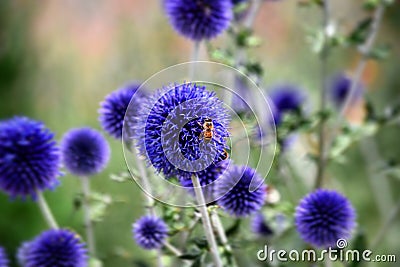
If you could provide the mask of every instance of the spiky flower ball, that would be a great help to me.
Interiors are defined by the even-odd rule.
[[[223,160],[216,163],[211,164],[208,168],[203,171],[198,172],[197,175],[199,179],[200,184],[202,187],[203,192],[206,202],[214,201],[214,186],[215,186],[214,182],[222,175],[229,165],[230,161],[228,160]],[[194,195],[193,183],[191,177],[180,177],[180,182],[183,187],[187,187],[189,192]]]
[[[342,106],[347,100],[350,95],[351,88],[352,84],[352,80],[349,76],[344,73],[339,73],[331,78],[329,86],[329,90],[330,96],[334,104],[338,107]],[[353,93],[352,91],[350,102],[354,102],[360,99],[362,95],[364,90],[364,86],[359,82],[355,87]]]
[[[17,251],[16,258],[20,266],[26,266],[26,263],[27,257],[29,254],[29,252],[30,242],[23,242],[20,246]]]
[[[170,22],[175,30],[180,34],[195,41],[199,41],[205,39],[210,39],[216,37],[228,28],[233,16],[231,0],[195,0],[197,1],[189,0],[164,0],[164,8]]]
[[[133,232],[134,238],[139,246],[143,247],[142,248],[150,250],[153,249],[161,248],[168,235],[168,228],[165,222],[161,219],[157,217],[153,216],[143,216],[137,221],[133,225]]]
[[[141,154],[145,156],[158,172],[162,172],[167,179],[173,176],[184,177],[189,177],[194,173],[204,170],[213,163],[220,161],[225,155],[224,149],[227,148],[225,139],[229,134],[227,130],[230,118],[221,100],[217,98],[214,92],[207,91],[206,87],[190,83],[168,86],[145,100],[138,113],[136,126],[133,138],[135,139]]]
[[[264,216],[261,212],[257,212],[252,218],[251,223],[251,231],[260,236],[269,236],[273,234],[273,232],[269,225],[268,225]]]
[[[263,183],[263,180],[259,174],[253,169],[247,166],[241,166],[231,165],[221,176],[216,182],[215,187],[215,193],[218,199],[217,202],[222,208],[232,215],[239,217],[244,217],[256,212],[256,211],[260,210],[265,201],[266,193],[266,187]],[[261,185],[253,191],[251,187]]]
[[[125,122],[129,124],[124,129],[129,129],[134,122],[133,118],[134,118],[142,100],[143,100],[144,94],[139,91],[138,90],[141,84],[135,82],[127,85],[114,91],[107,95],[102,103],[99,112],[100,115],[99,120],[103,129],[111,136],[117,139],[121,139],[124,121],[125,114],[130,103],[132,100],[132,108],[129,109],[129,114],[127,114]]]
[[[355,226],[355,211],[348,199],[334,190],[319,189],[304,197],[296,208],[295,219],[297,230],[304,241],[318,247],[334,247],[338,239],[346,239],[350,237],[353,229]]]
[[[9,265],[9,261],[5,251],[3,247],[0,246],[0,267],[8,267]]]
[[[77,234],[65,229],[59,229],[57,230],[47,230],[30,242],[25,253],[25,267],[87,267],[87,252],[85,245]]]
[[[61,149],[63,162],[67,170],[71,173],[78,176],[88,176],[96,174],[103,170],[109,161],[110,151],[109,145],[103,135],[96,130],[86,127],[82,128],[78,128],[68,131],[64,136],[61,142]]]
[[[15,197],[20,196],[24,197],[29,195],[34,196],[36,190],[42,190],[54,188],[58,183],[57,178],[59,174],[60,157],[59,150],[54,139],[54,134],[42,123],[26,117],[14,117],[14,118],[0,122],[0,188],[9,195]]]
[[[287,112],[294,112],[300,110],[302,105],[305,101],[305,97],[304,93],[301,89],[294,85],[290,84],[284,84],[282,85],[278,85],[273,88],[269,95],[270,98],[273,104],[276,108],[276,111],[280,114]]]

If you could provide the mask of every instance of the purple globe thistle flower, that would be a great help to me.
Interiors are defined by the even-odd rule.
[[[249,0],[231,0],[233,4],[236,4],[241,3]]]
[[[0,267],[8,267],[9,265],[9,261],[5,251],[3,247],[0,246]]]
[[[231,165],[221,176],[216,182],[214,191],[217,197],[221,197],[217,201],[218,204],[230,214],[239,217],[244,217],[260,210],[265,201],[266,193],[266,188],[261,177],[257,174],[255,170],[247,166],[239,166]],[[251,184],[262,184],[257,189],[251,192],[250,187]]]
[[[53,229],[44,232],[30,242],[25,253],[24,259],[25,263],[24,267],[63,267],[67,266],[72,267],[87,267],[87,252],[85,245],[77,234],[65,229],[59,229],[55,230]]]
[[[227,168],[230,162],[229,160],[223,160],[216,163],[211,164],[207,169],[198,172],[197,175],[199,179],[200,185],[202,186],[203,192],[206,202],[210,202],[214,200],[214,183],[223,173]],[[180,177],[180,182],[183,187],[188,187],[189,192],[194,195],[193,183],[192,182],[191,177]]]
[[[335,246],[338,239],[342,238],[346,239],[350,237],[352,231],[355,226],[355,211],[348,199],[337,192],[332,190],[319,189],[304,197],[296,208],[295,219],[297,230],[304,241],[318,247],[322,247]]]
[[[138,112],[136,125],[133,137],[137,143],[140,153],[146,157],[149,163],[153,165],[157,172],[162,172],[167,179],[174,176],[183,177],[189,177],[194,173],[204,170],[213,163],[220,161],[225,153],[226,143],[225,138],[229,136],[228,130],[229,116],[221,101],[216,96],[214,92],[207,91],[205,86],[201,86],[191,83],[185,83],[178,85],[173,85],[158,92],[146,99]],[[213,125],[212,137],[208,138],[205,134],[205,122]]]
[[[96,130],[86,127],[71,130],[65,134],[61,143],[61,150],[63,162],[67,170],[71,173],[78,176],[88,176],[96,174],[103,170],[109,161],[110,151],[109,145],[103,135]]]
[[[26,266],[26,260],[29,253],[30,242],[23,242],[20,246],[17,251],[16,258],[20,266]]]
[[[264,236],[263,237],[272,235],[273,233],[272,229],[270,228],[265,219],[264,215],[260,212],[257,212],[253,217],[251,221],[251,228],[254,233],[260,236]]]
[[[294,112],[300,110],[302,105],[305,100],[305,96],[301,89],[294,85],[288,84],[278,85],[273,88],[269,95],[270,98],[273,104],[276,108],[277,113],[280,114],[287,112]]]
[[[210,39],[216,37],[229,27],[231,21],[233,16],[231,0],[200,0],[196,1],[190,0],[164,0],[164,7],[171,24],[178,33],[186,37],[195,41],[200,41],[204,39]]]
[[[129,105],[132,99],[132,108],[129,109],[129,113],[126,118],[128,125],[124,128],[129,130],[134,122],[134,118],[142,100],[143,100],[144,95],[138,90],[141,84],[134,82],[114,91],[107,95],[102,103],[99,112],[100,115],[99,120],[103,128],[108,134],[116,139],[121,139],[125,114]]]
[[[330,96],[334,104],[338,107],[342,106],[346,101],[351,89],[352,83],[352,79],[347,75],[343,73],[339,73],[332,77],[329,84],[328,88],[329,90]],[[352,94],[352,98],[349,102],[354,103],[354,101],[359,100],[362,95],[364,91],[364,86],[360,83],[358,83],[355,88],[353,93]]]
[[[58,180],[60,160],[59,150],[53,138],[54,134],[42,123],[25,117],[14,117],[14,118],[0,122],[0,188],[12,197],[23,196],[35,196],[35,191],[38,190],[52,189],[58,184]]]
[[[157,217],[151,216],[143,216],[137,221],[133,225],[133,232],[134,238],[139,246],[143,248],[148,250],[160,248],[162,247],[164,242],[168,235],[168,228],[165,222],[161,219]]]

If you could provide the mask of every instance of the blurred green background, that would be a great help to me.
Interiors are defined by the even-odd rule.
[[[0,0],[0,118],[4,119],[16,115],[25,115],[45,122],[49,128],[56,132],[58,140],[69,128],[88,125],[100,130],[97,111],[104,96],[130,80],[144,80],[165,67],[189,60],[191,43],[178,35],[172,30],[163,13],[160,1],[128,0],[109,1],[103,0],[36,1],[16,0]],[[262,45],[252,51],[252,56],[262,59],[266,74],[263,83],[266,87],[276,82],[289,81],[307,88],[310,96],[310,108],[314,108],[320,82],[318,58],[311,52],[305,36],[306,30],[320,22],[320,13],[318,9],[300,9],[295,1],[265,2],[256,21],[255,32],[264,40]],[[332,164],[329,168],[329,184],[345,193],[357,209],[359,227],[365,231],[370,240],[374,237],[400,197],[400,180],[380,174],[377,169],[389,159],[399,160],[400,149],[398,145],[399,124],[383,129],[366,143],[377,145],[361,151],[359,144],[352,146],[348,153],[348,161],[344,164]],[[110,195],[116,200],[108,209],[105,219],[96,225],[96,232],[98,252],[105,266],[133,266],[133,262],[153,257],[152,253],[144,253],[131,239],[131,223],[143,213],[142,200],[138,186],[132,181],[128,184],[115,183],[109,179],[109,175],[126,169],[121,143],[109,138],[112,149],[112,158],[107,170],[92,179],[93,190]],[[368,96],[379,111],[399,102],[400,77],[398,73],[400,68],[400,8],[396,3],[386,14],[378,40],[391,45],[391,56],[383,62],[370,62],[363,77],[368,90]],[[16,249],[22,241],[31,239],[47,227],[33,201],[10,200],[5,194],[0,194],[0,244],[6,248],[9,255],[14,255]],[[83,235],[82,214],[74,208],[74,199],[80,191],[80,180],[67,174],[61,178],[62,185],[54,191],[44,193],[61,226],[69,226]],[[365,15],[359,6],[361,1],[335,0],[333,4],[335,20],[339,30],[347,32]],[[330,61],[332,73],[343,70],[351,73],[360,57],[354,50],[340,50],[333,53]],[[400,223],[398,216],[376,252],[395,254],[400,261]],[[293,163],[302,171],[301,176],[307,179],[309,163],[300,161]],[[364,109],[360,105],[347,117],[356,123]],[[227,38],[221,37],[214,42],[218,46],[224,46]],[[200,59],[207,59],[206,51],[202,49]],[[372,162],[367,162],[365,154],[372,157]],[[393,263],[381,266],[399,266]],[[262,248],[262,240],[256,247]],[[255,253],[246,257],[255,258]],[[291,158],[296,158],[296,150]]]

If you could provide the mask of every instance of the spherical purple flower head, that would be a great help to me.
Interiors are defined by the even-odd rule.
[[[108,134],[116,139],[121,139],[125,114],[130,102],[133,101],[132,106],[136,108],[130,108],[125,121],[128,125],[123,129],[130,129],[133,123],[135,123],[134,119],[137,111],[139,108],[140,104],[143,100],[144,94],[137,90],[141,84],[135,82],[127,85],[114,91],[107,95],[101,105],[99,112],[100,115],[99,120],[103,128]]]
[[[67,170],[71,173],[78,176],[88,176],[96,174],[103,170],[109,161],[110,151],[109,145],[103,135],[96,130],[87,127],[83,128],[72,129],[65,134],[61,143],[61,149],[63,162]]]
[[[143,216],[137,221],[133,225],[133,232],[134,238],[139,246],[147,250],[160,248],[163,246],[164,242],[167,237],[168,233],[168,228],[165,222],[161,219],[157,217],[151,216]]]
[[[247,166],[241,166],[231,165],[221,176],[216,182],[215,187],[215,192],[217,199],[218,197],[217,203],[230,214],[239,217],[244,217],[260,210],[265,201],[266,193],[266,187],[263,183],[263,179],[257,174],[255,170]],[[255,190],[251,192],[251,184],[261,185]]]
[[[25,267],[87,267],[87,251],[84,244],[79,236],[75,233],[65,229],[60,229],[56,230],[52,229],[44,232],[34,239],[30,244],[25,252]]]
[[[342,106],[347,100],[347,98],[349,95],[351,89],[352,83],[352,79],[347,75],[343,73],[341,73],[332,77],[329,84],[328,88],[330,92],[330,96],[334,104],[338,107]],[[351,96],[353,98],[349,101],[354,104],[354,101],[359,100],[361,96],[362,97],[364,89],[364,86],[361,83],[357,84]]]
[[[191,83],[186,83],[178,85],[173,85],[158,92],[146,99],[138,113],[137,122],[134,137],[141,154],[145,156],[158,172],[162,172],[167,179],[173,176],[190,178],[192,174],[204,170],[214,162],[220,161],[224,154],[224,149],[227,148],[225,138],[229,136],[228,130],[229,116],[221,101],[216,96],[214,92],[207,91],[205,86],[201,86]],[[211,139],[207,140],[204,134],[204,124],[206,120],[211,120],[214,127]]]
[[[305,95],[301,89],[294,85],[288,84],[278,85],[273,88],[269,95],[271,100],[273,104],[276,108],[278,113],[281,114],[287,112],[291,112],[300,111],[301,107],[305,100]]]
[[[0,247],[0,267],[8,267],[9,265],[9,261],[5,251],[3,247]]]
[[[54,135],[43,123],[24,117],[14,117],[14,118],[0,122],[0,188],[11,196],[15,197],[20,196],[24,197],[30,195],[35,197],[35,190],[41,190],[54,188],[58,183],[60,159],[59,149],[53,139]]]
[[[273,232],[271,228],[268,225],[263,214],[260,212],[258,212],[252,217],[251,226],[252,231],[256,234],[260,236],[269,236],[273,234]]]
[[[233,16],[231,0],[199,0],[195,1],[191,0],[164,0],[164,7],[171,24],[178,33],[186,37],[195,41],[199,41],[205,39],[210,39],[217,36],[227,29]]]
[[[338,239],[346,239],[350,237],[355,224],[355,212],[350,202],[343,196],[337,192],[332,190],[319,189],[304,197],[296,208],[295,219],[297,230],[304,241],[318,247],[322,247],[335,246]]]
[[[27,257],[29,254],[30,242],[23,242],[20,246],[17,251],[16,258],[20,266],[26,266],[26,263]]]
[[[216,163],[211,164],[207,169],[198,172],[197,175],[199,179],[200,184],[202,187],[203,192],[206,202],[212,202],[214,199],[214,188],[215,184],[214,183],[226,170],[230,164],[230,160],[223,160]],[[180,182],[183,187],[188,187],[188,191],[192,194],[194,194],[193,184],[191,178],[192,177],[180,177]]]

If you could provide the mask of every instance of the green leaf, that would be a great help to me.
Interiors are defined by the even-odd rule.
[[[178,258],[186,260],[194,260],[200,258],[203,252],[199,250],[193,250],[189,252],[184,254],[180,255]]]
[[[91,206],[90,213],[90,217],[92,221],[97,222],[102,221],[106,213],[107,209],[107,207],[111,204],[112,204],[113,200],[111,196],[107,194],[103,194],[96,192],[92,192],[90,196],[90,208]]]
[[[131,180],[131,176],[129,172],[127,171],[123,171],[125,172],[122,172],[118,174],[110,174],[110,178],[112,181],[119,182],[119,183],[126,182]]]
[[[381,2],[381,0],[366,0],[363,5],[363,7],[367,10],[373,10],[377,8]]]
[[[315,53],[317,54],[321,53],[325,45],[325,35],[323,31],[321,30],[310,30],[306,37],[306,41],[311,45],[311,50]]]
[[[367,18],[359,22],[358,24],[355,28],[350,34],[347,39],[350,44],[356,45],[360,45],[364,43],[369,33],[371,25],[372,25],[372,18],[370,17]]]
[[[206,238],[204,237],[196,237],[198,238],[193,238],[191,241],[200,249],[208,249],[208,243]]]
[[[226,235],[227,237],[231,237],[235,235],[239,232],[240,228],[241,221],[240,219],[236,219],[234,223],[231,227],[226,230]]]
[[[91,267],[102,267],[103,265],[101,261],[95,258],[91,258],[90,257],[88,266]]]
[[[390,54],[390,46],[388,45],[382,45],[377,47],[376,47],[370,51],[368,55],[367,55],[370,59],[381,60],[386,59]]]

